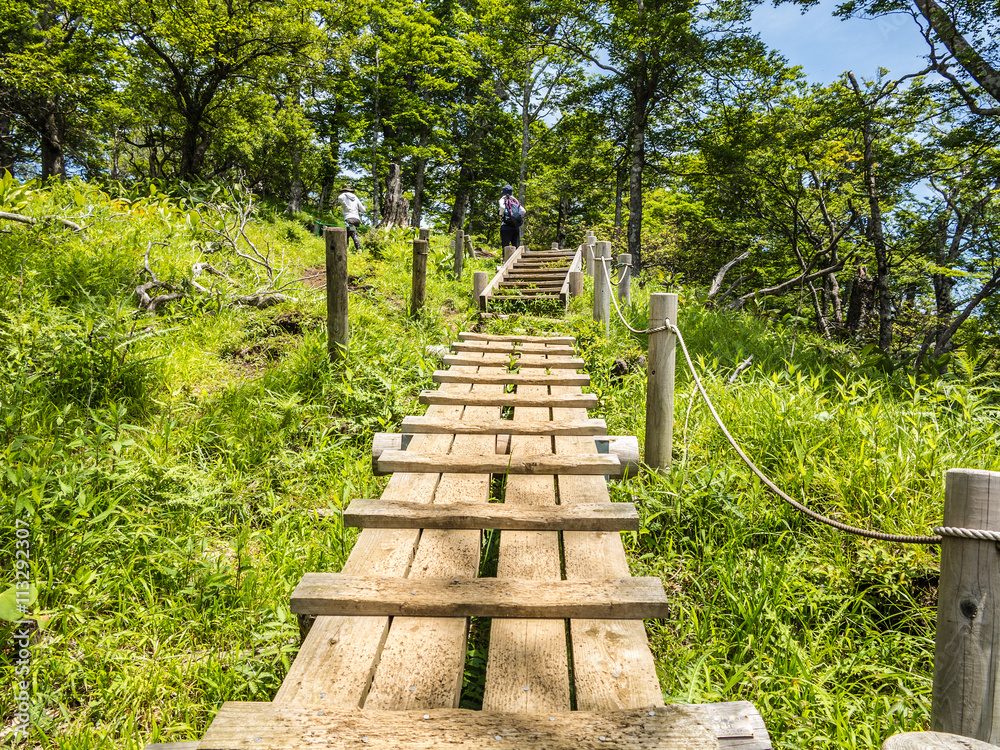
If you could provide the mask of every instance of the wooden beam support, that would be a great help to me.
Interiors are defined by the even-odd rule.
[[[640,520],[633,503],[611,503],[538,506],[511,506],[499,503],[441,503],[430,504],[410,502],[356,499],[343,512],[344,526],[367,528],[474,529],[527,530],[532,531],[616,531],[639,530]],[[340,510],[324,509],[318,512],[324,516],[340,516]]]
[[[446,355],[443,359],[443,364],[449,367],[454,366],[480,366],[484,365],[499,366],[507,366],[512,353],[500,353],[500,356],[487,355],[483,358],[479,358],[473,355]],[[586,366],[585,360],[579,358],[565,359],[555,359],[547,360],[541,357],[528,359],[515,355],[514,367],[538,367],[552,369],[581,369]]]
[[[280,707],[264,702],[225,702],[200,742],[200,750],[302,750],[321,747],[330,750],[355,750],[360,747],[381,750],[439,750],[445,746],[451,750],[571,750],[711,750],[720,747],[712,731],[694,707],[677,705],[665,707],[599,712],[584,711],[516,714],[458,709],[432,709],[412,711],[389,711],[350,709],[329,709],[321,711],[302,707]]]
[[[494,434],[555,435],[607,435],[607,426],[605,420],[597,419],[517,421],[505,419],[483,421],[445,418],[430,416],[408,416],[403,418],[402,427],[403,433],[414,434],[424,433],[443,434]]]
[[[423,390],[418,397],[419,403],[433,405],[486,406],[498,406],[567,407],[588,409],[599,407],[599,400],[595,394],[575,394],[552,396],[524,396],[517,394],[506,393],[493,395],[475,393],[457,394],[440,391]]]
[[[305,573],[291,596],[291,611],[298,614],[407,617],[461,617],[566,619],[571,618],[638,620],[664,618],[669,615],[669,604],[661,580],[653,577],[564,581],[515,580],[491,578],[421,578],[361,577],[332,573]]]
[[[465,474],[596,475],[621,476],[623,468],[617,456],[608,454],[586,455],[565,455],[530,458],[521,458],[502,456],[471,456],[422,454],[411,451],[384,451],[378,459],[378,468],[381,473],[418,473]]]
[[[476,341],[462,342],[452,342],[451,347],[457,351],[474,351],[490,353],[516,352],[554,356],[561,355],[576,355],[575,347],[555,345],[549,346],[534,344],[500,343],[480,342]]]
[[[440,383],[467,383],[487,385],[590,385],[590,375],[583,373],[538,374],[521,372],[515,373],[499,373],[459,372],[452,370],[438,370],[433,373],[433,381]]]

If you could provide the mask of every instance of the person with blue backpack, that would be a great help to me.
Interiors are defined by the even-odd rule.
[[[501,221],[500,231],[501,249],[508,246],[517,247],[520,243],[520,231],[523,224],[526,212],[523,206],[513,195],[513,188],[509,185],[505,185],[502,189],[499,201],[499,209]]]

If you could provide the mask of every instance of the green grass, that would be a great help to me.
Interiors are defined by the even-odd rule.
[[[177,303],[158,316],[136,315],[133,289],[148,241],[155,241],[160,276],[181,279],[198,255],[186,208],[167,196],[126,204],[107,201],[93,188],[71,184],[29,194],[27,210],[91,213],[85,238],[54,228],[13,227],[0,237],[0,430],[0,527],[11,528],[15,517],[32,518],[32,553],[41,591],[36,614],[49,618],[34,647],[32,677],[39,746],[122,748],[198,738],[223,700],[270,700],[295,656],[299,633],[287,597],[303,571],[340,569],[356,535],[333,519],[318,522],[308,511],[380,494],[387,480],[370,473],[370,441],[374,431],[395,431],[404,415],[423,411],[414,398],[437,365],[423,351],[472,326],[471,273],[496,264],[468,260],[463,282],[452,279],[448,236],[433,236],[426,309],[418,320],[409,315],[410,233],[367,238],[364,253],[350,255],[352,336],[348,361],[334,368],[326,362],[323,290],[293,286],[297,301],[266,310],[233,309],[211,299]],[[673,603],[671,617],[648,626],[665,697],[677,701],[751,700],[762,712],[778,748],[876,747],[888,734],[927,726],[937,570],[937,550],[858,540],[806,521],[768,494],[730,452],[678,362],[674,467],[665,477],[647,473],[612,486],[613,499],[638,502],[644,527],[624,537],[634,574],[661,576]],[[767,317],[704,311],[694,290],[681,289],[680,325],[721,414],[746,450],[790,494],[846,522],[904,533],[925,533],[941,519],[944,470],[955,466],[1000,469],[996,378],[965,357],[947,378],[913,384],[902,374],[886,375],[879,361]],[[510,318],[490,320],[489,330],[574,333],[612,434],[644,435],[645,341],[614,322],[608,338],[590,321],[588,293],[561,323],[546,319],[558,311],[512,306]],[[322,242],[293,221],[263,210],[250,235],[271,247],[289,281],[324,263]],[[487,634],[471,641],[464,700],[475,706]],[[624,312],[643,327],[650,282]],[[731,386],[727,376],[751,353],[755,363]],[[253,271],[236,263],[230,272],[249,286]],[[0,558],[11,559],[12,539],[2,536]],[[5,691],[0,709],[7,723],[13,707]],[[5,677],[14,653],[4,646]]]

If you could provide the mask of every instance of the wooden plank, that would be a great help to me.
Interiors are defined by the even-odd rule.
[[[587,365],[583,359],[576,358],[560,360],[546,360],[539,358],[523,358],[515,356],[513,366],[520,367],[533,366],[554,369],[581,369]],[[457,355],[447,355],[443,357],[442,364],[448,366],[464,366],[483,361],[469,355],[461,354]],[[501,354],[499,355],[486,355],[490,358],[494,357],[498,360],[487,360],[492,364],[502,367],[511,362],[511,354]]]
[[[613,620],[573,619],[570,624],[574,671],[574,685],[578,709],[600,711],[663,705],[662,693],[643,624],[635,621]],[[586,579],[599,571],[599,576],[629,576],[629,569],[620,535],[616,533],[588,533],[568,532],[563,535],[566,580]],[[607,485],[600,478],[560,475],[557,479],[561,503],[610,503]],[[556,454],[574,454],[596,452],[596,447],[587,438],[555,437]],[[558,409],[553,411],[553,419],[578,419],[585,413],[578,409]],[[571,395],[579,390],[574,387],[555,387],[554,394]]]
[[[313,624],[274,699],[277,704],[357,707],[365,700],[389,627],[389,618],[367,617],[318,617]],[[346,574],[402,577],[409,571],[420,537],[418,530],[371,529],[361,532],[341,571]],[[439,480],[438,474],[399,474],[392,476],[381,498],[386,500],[431,499]],[[413,450],[446,453],[455,439],[448,435],[414,436],[410,446]],[[433,417],[458,418],[462,413],[461,406],[431,406],[427,413]],[[449,384],[441,388],[454,398],[466,396],[470,390],[469,385]]]
[[[564,710],[572,708],[565,623],[559,620],[535,620],[509,619],[491,621],[490,640],[482,709],[523,713]],[[562,577],[558,534],[504,530],[501,534],[497,571],[498,578],[560,581]],[[507,476],[504,497],[505,504],[526,509],[554,509],[556,501],[554,477]],[[511,439],[511,456],[520,459],[544,458],[552,455],[552,438],[545,436],[516,436]],[[534,421],[548,417],[548,409],[523,407],[514,409],[513,422]],[[546,386],[527,386],[528,395],[547,396]]]
[[[514,342],[544,344],[572,344],[576,341],[575,337],[569,336],[545,336],[514,334],[510,335],[490,334],[474,332],[459,332],[458,337],[460,341]]]
[[[552,300],[561,299],[560,294],[528,293],[517,295],[506,294],[494,296],[494,301],[525,301]]]
[[[449,419],[432,416],[406,416],[402,422],[402,431],[406,433],[458,434],[475,433],[491,434],[586,435],[606,435],[607,429],[605,419],[547,420],[547,414],[538,420],[517,420],[499,419],[493,420]]]
[[[686,707],[701,718],[713,732],[722,750],[771,750],[772,746],[770,738],[762,718],[752,703],[745,701],[727,702],[691,705]]]
[[[489,373],[448,370],[438,370],[433,373],[433,381],[441,383],[470,383],[488,385],[588,385],[590,381],[590,375],[583,373],[557,373],[551,374],[527,372],[512,373],[508,372]]]
[[[937,732],[911,732],[891,736],[885,740],[881,746],[882,750],[996,750],[996,745],[988,743],[968,737],[954,734]]]
[[[571,346],[548,346],[533,344],[520,344],[508,343],[491,345],[486,342],[471,342],[455,342],[450,346],[457,351],[470,352],[474,351],[495,353],[508,352],[514,352],[549,355],[574,355],[577,351]]]
[[[418,397],[419,403],[434,405],[463,405],[476,406],[489,405],[518,407],[519,406],[595,408],[600,404],[596,394],[583,394],[539,396],[526,396],[519,394],[502,393],[491,395],[475,393],[469,394],[456,394],[442,391],[421,391]]]
[[[464,672],[468,626],[466,618],[443,617],[429,618],[396,617],[392,622],[364,707],[370,709],[451,708],[459,705]],[[480,534],[478,530],[423,530],[407,580],[449,578],[459,576],[474,578],[478,571],[480,552]],[[442,475],[433,495],[435,504],[470,500],[485,506],[489,498],[489,474]],[[450,456],[473,456],[496,446],[490,436],[462,435],[454,437]],[[498,407],[466,407],[461,418],[478,421],[500,417]],[[473,391],[500,392],[503,386],[474,386]]]
[[[637,530],[641,527],[634,504],[629,503],[576,504],[565,506],[550,505],[534,507],[496,503],[434,503],[430,505],[412,502],[356,499],[343,512],[344,526],[368,528],[477,529],[491,529],[545,531],[573,530],[578,531],[614,531]],[[319,510],[319,515],[340,515],[338,510]]]
[[[523,251],[523,246],[515,249],[507,259],[500,267],[497,272],[480,295],[478,303],[480,310],[486,311],[488,307],[488,301],[495,292],[500,282],[504,280],[506,276],[520,258]]]
[[[527,288],[550,289],[560,288],[563,282],[556,280],[548,281],[509,281],[501,282],[499,286],[504,289],[513,288],[522,289]]]
[[[594,447],[594,454],[568,454],[552,456],[524,457],[489,455],[476,456],[421,454],[411,451],[384,451],[378,460],[379,470],[383,472],[434,473],[536,475],[577,474],[605,476],[619,476],[623,468],[616,455],[597,455]]]
[[[577,618],[612,619],[653,619],[669,616],[669,604],[660,579],[651,577],[580,580],[512,580],[492,578],[405,578],[345,575],[336,573],[305,573],[291,596],[291,612],[299,614],[314,614],[403,617]]]
[[[455,709],[432,709],[421,711],[327,710],[281,707],[270,704],[225,702],[200,742],[201,750],[300,750],[320,748],[339,750],[366,748],[381,750],[513,750],[708,750],[720,747],[710,729],[692,708],[678,705],[661,708],[595,713],[582,711],[515,714]]]

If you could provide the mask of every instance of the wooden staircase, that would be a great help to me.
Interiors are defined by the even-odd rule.
[[[583,262],[581,251],[564,250],[555,248],[549,251],[528,251],[523,245],[514,250],[479,296],[479,308],[487,312],[490,301],[509,300],[527,302],[547,300],[560,300],[565,308],[571,295],[579,293],[579,289],[571,289],[571,273],[581,271]]]
[[[436,375],[441,389],[420,395],[428,408],[404,451],[384,451],[377,461],[384,470],[394,472],[380,500],[354,500],[342,515],[345,523],[363,528],[341,573],[307,573],[291,595],[292,611],[312,622],[300,651],[272,703],[225,703],[197,746],[203,750],[242,748],[539,748],[573,750],[584,748],[771,748],[767,732],[755,708],[747,702],[665,707],[643,621],[668,616],[670,604],[659,579],[631,577],[619,532],[638,528],[638,513],[630,503],[611,503],[605,476],[618,457],[599,454],[593,436],[602,432],[603,421],[588,419],[586,408],[597,403],[582,391],[586,375],[567,375],[579,365],[569,337],[490,336],[463,332],[450,368]],[[482,711],[459,709],[471,617],[491,619]],[[478,578],[482,529],[501,529],[496,578]],[[502,503],[491,497],[491,477],[505,475]],[[497,435],[509,433],[510,456],[496,455]],[[520,355],[518,373],[507,372],[512,354]],[[505,406],[514,406],[512,419],[501,418]]]

